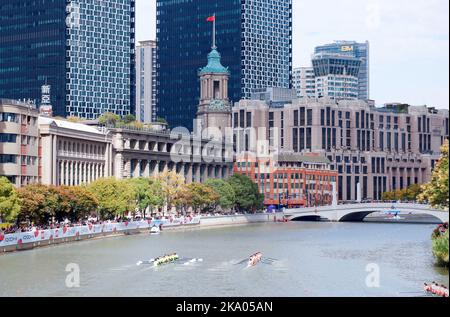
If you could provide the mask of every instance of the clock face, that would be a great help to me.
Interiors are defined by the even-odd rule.
[[[219,111],[228,110],[229,108],[225,103],[223,100],[212,100],[210,103],[209,108],[210,110],[214,110]]]

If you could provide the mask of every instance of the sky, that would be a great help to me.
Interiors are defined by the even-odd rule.
[[[379,105],[389,102],[401,102],[413,105],[425,105],[449,109],[449,0],[293,0],[293,67],[310,66],[312,54],[316,46],[340,40],[370,41],[371,97]],[[156,39],[156,0],[137,0],[137,16],[136,41]]]

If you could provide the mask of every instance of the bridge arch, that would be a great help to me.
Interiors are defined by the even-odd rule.
[[[319,215],[309,215],[307,216],[299,216],[292,219],[291,220],[291,221],[296,222],[301,222],[299,221],[308,222],[317,222],[323,219],[321,218],[324,218]]]
[[[377,210],[373,211],[364,211],[347,213],[339,219],[337,220],[340,222],[360,222],[364,221],[365,218],[371,214],[381,212],[380,210]],[[446,221],[435,214],[433,213],[423,212],[424,215],[427,215],[437,221],[444,223]],[[401,217],[402,215],[403,214],[398,215]],[[410,213],[413,214],[418,214],[416,213]]]
[[[427,215],[433,217],[439,222],[444,223],[449,221],[449,213],[447,212],[434,209],[426,205],[397,203],[396,205],[385,203],[376,203],[372,204],[353,204],[334,206],[326,206],[315,208],[309,208],[289,209],[285,210],[285,215],[292,221],[309,221],[322,219],[337,222],[361,222],[370,214],[378,212],[389,212],[393,210],[397,210],[400,212],[400,216],[406,214]]]

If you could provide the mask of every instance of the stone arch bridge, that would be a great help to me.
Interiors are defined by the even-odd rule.
[[[449,212],[435,209],[428,205],[405,203],[359,203],[357,204],[348,204],[333,206],[312,207],[308,208],[288,209],[284,210],[285,217],[289,220],[326,219],[335,222],[359,222],[364,220],[369,215],[373,213],[398,211],[402,214],[424,214],[432,216],[438,219],[443,223],[449,222]]]

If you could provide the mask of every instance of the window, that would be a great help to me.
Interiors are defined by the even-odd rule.
[[[310,126],[312,125],[312,119],[313,113],[312,109],[308,109],[307,112],[307,125]]]
[[[300,108],[300,126],[305,126],[305,108],[301,107],[303,108]]]
[[[220,82],[215,80],[214,83],[214,97],[215,99],[219,99],[221,98],[220,93]]]
[[[0,143],[16,143],[17,137],[17,135],[15,134],[6,134],[0,133]]]
[[[245,121],[244,123],[245,117],[245,112],[244,110],[240,110],[239,117],[240,115],[240,128],[244,128],[245,126]]]
[[[252,126],[252,114],[251,112],[247,112],[246,115],[246,120],[247,128]]]
[[[8,163],[12,163],[16,164],[17,162],[17,157],[16,155],[0,154],[0,164]]]
[[[19,116],[13,113],[0,113],[0,122],[11,122],[18,123],[19,121]]]

